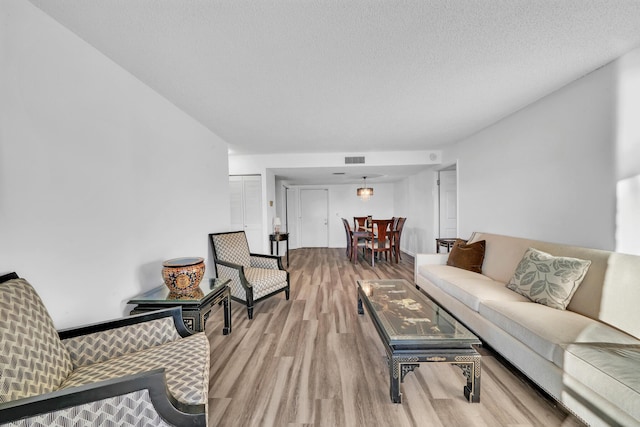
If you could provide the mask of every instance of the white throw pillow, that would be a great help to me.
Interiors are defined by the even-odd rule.
[[[514,274],[506,287],[524,296],[537,303],[543,304],[553,308],[565,310],[578,287],[584,278],[592,261],[566,257],[556,257],[533,248],[529,248],[518,265]]]

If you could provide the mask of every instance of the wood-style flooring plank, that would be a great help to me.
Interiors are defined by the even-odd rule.
[[[413,258],[404,253],[400,264],[380,260],[372,269],[369,257],[364,261],[360,253],[356,264],[346,258],[344,249],[306,248],[290,251],[291,299],[287,301],[282,293],[255,305],[253,321],[248,319],[246,307],[232,301],[232,334],[222,335],[222,308],[214,308],[206,325],[211,351],[209,418],[211,426],[287,426],[296,427],[353,426],[444,427],[455,426],[554,427],[582,426],[579,420],[568,414],[488,348],[479,348],[483,358],[481,403],[469,404],[463,396],[464,377],[458,367],[443,363],[425,363],[406,375],[401,387],[402,404],[392,404],[389,395],[389,375],[384,347],[367,312],[357,315],[356,280],[403,278],[413,283]]]

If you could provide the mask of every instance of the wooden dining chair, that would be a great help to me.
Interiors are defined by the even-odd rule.
[[[363,250],[363,258],[364,256],[365,242],[365,238],[369,233],[363,230],[355,231],[351,230],[349,223],[346,219],[342,218],[347,238],[347,256],[355,263],[358,257],[358,250],[361,249]]]
[[[361,229],[366,227],[367,225],[366,223],[368,218],[367,216],[361,217],[355,217],[354,215],[354,231],[357,231]]]
[[[378,253],[384,253],[387,261],[393,248],[393,234],[391,230],[391,226],[393,222],[391,219],[375,219],[371,221],[373,233],[367,237],[365,244],[366,249],[371,251],[371,265],[375,267],[375,255]]]
[[[397,264],[401,258],[400,244],[403,228],[407,217],[399,217],[393,227],[393,250],[396,261]]]

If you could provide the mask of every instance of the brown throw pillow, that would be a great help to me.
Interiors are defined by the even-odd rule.
[[[460,239],[457,239],[452,248],[447,261],[447,265],[480,273],[482,272],[482,265],[484,257],[486,244],[485,240],[480,241],[469,244],[464,240]]]

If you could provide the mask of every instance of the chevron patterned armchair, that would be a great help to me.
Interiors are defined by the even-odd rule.
[[[209,343],[204,333],[191,334],[183,323],[180,308],[168,309],[57,332],[47,311],[31,284],[14,273],[0,276],[0,426],[128,426],[206,426],[209,371]]]
[[[274,256],[250,253],[246,236],[243,230],[238,232],[211,233],[209,236],[212,247],[217,277],[230,279],[231,294],[233,299],[247,306],[248,318],[252,320],[254,304],[278,293],[284,291],[287,301],[290,296],[290,285],[289,272],[283,268],[280,257]]]

